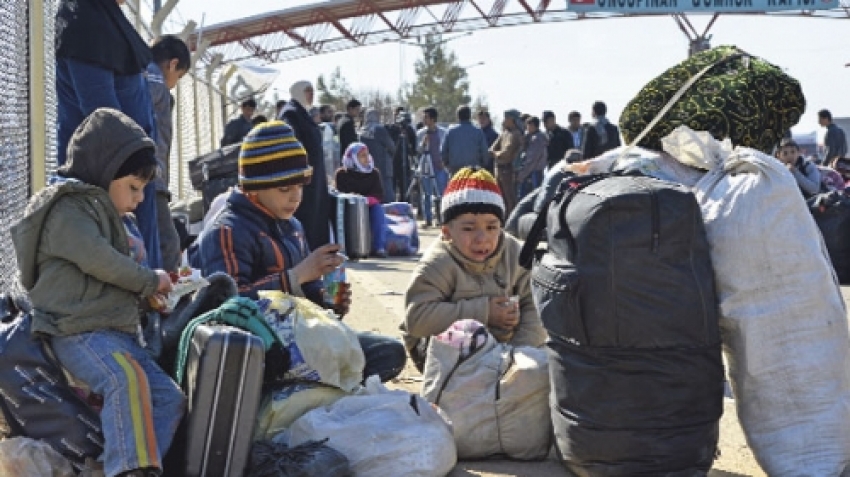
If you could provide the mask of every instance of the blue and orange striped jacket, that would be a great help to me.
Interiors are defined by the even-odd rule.
[[[293,295],[305,297],[323,306],[323,285],[321,279],[302,284],[292,283],[288,271],[307,257],[310,252],[302,226],[297,219],[283,220],[277,219],[250,201],[244,194],[234,189],[229,195],[226,206],[204,230],[190,255],[191,264],[207,276],[214,272],[223,272],[233,277],[238,284],[240,295],[257,300],[259,290],[280,290]]]

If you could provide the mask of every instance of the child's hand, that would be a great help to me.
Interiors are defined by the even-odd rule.
[[[324,275],[331,272],[343,263],[343,258],[338,253],[341,247],[337,244],[327,244],[315,250],[304,260],[293,268],[298,280],[303,283],[319,279]]]
[[[518,304],[512,302],[508,297],[502,296],[490,297],[489,308],[489,313],[488,324],[497,328],[501,328],[507,330],[512,330],[519,324],[519,308]]]
[[[171,278],[168,272],[161,270],[155,270],[159,282],[158,284],[157,293],[166,294],[172,290],[173,286]]]

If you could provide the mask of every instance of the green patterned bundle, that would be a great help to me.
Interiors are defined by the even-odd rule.
[[[799,82],[786,74],[778,67],[732,46],[721,46],[697,54],[669,69],[648,83],[626,107],[622,113],[619,124],[625,140],[629,143],[638,136],[688,80],[709,65],[715,65],[701,78],[693,84],[641,141],[637,146],[661,151],[661,139],[680,125],[686,125],[692,129],[708,131],[719,140],[729,137],[734,145],[750,147],[770,154],[786,132],[797,123],[805,109],[805,99]]]

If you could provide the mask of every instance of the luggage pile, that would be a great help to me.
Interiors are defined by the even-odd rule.
[[[387,226],[385,244],[387,252],[391,256],[412,256],[419,252],[419,238],[415,214],[411,205],[405,202],[392,202],[394,203],[384,204],[383,207],[385,213]]]
[[[624,110],[620,125],[631,146],[574,166],[577,177],[567,179],[530,234],[521,260],[532,268],[532,289],[543,321],[551,336],[547,344],[552,390],[550,402],[557,454],[572,475],[706,475],[714,459],[724,384],[722,346],[740,420],[749,446],[768,475],[847,475],[850,471],[850,334],[838,280],[845,275],[848,219],[846,196],[841,191],[821,195],[806,204],[792,175],[778,160],[767,155],[806,107],[798,82],[773,65],[733,47],[722,47],[695,55],[650,82]],[[536,248],[543,229],[549,244],[545,253]]]

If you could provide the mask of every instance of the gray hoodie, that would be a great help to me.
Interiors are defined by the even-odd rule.
[[[60,171],[60,175],[68,179],[44,189],[31,198],[22,220],[11,229],[22,284],[28,292],[33,305],[33,332],[54,335],[68,335],[108,328],[128,332],[135,332],[140,321],[139,297],[153,295],[158,285],[158,278],[153,271],[143,267],[130,257],[128,238],[120,216],[108,194],[109,185],[125,159],[138,150],[155,146],[143,130],[127,116],[115,110],[102,108],[97,110],[78,127],[69,144],[67,161]]]

